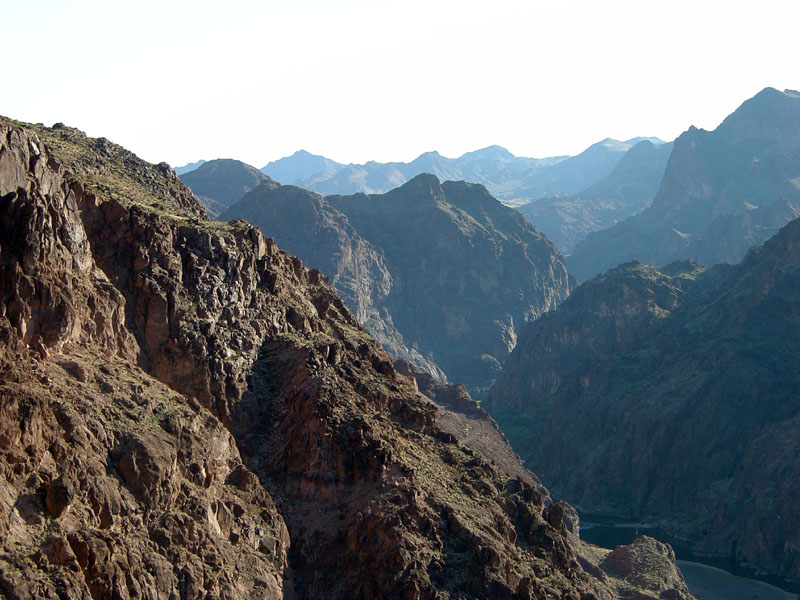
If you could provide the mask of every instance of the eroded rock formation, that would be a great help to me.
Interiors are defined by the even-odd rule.
[[[581,567],[563,518],[546,508],[545,495],[524,480],[512,477],[437,425],[437,407],[399,372],[316,271],[309,270],[245,222],[213,223],[166,165],[150,165],[105,140],[92,140],[73,129],[24,126],[3,120],[0,126],[0,195],[3,235],[0,239],[0,545],[0,589],[10,598],[526,598],[614,598],[614,585]]]

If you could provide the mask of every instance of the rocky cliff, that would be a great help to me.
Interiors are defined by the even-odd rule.
[[[722,262],[736,263],[742,259],[751,243],[762,243],[797,214],[800,206],[800,94],[789,90],[782,92],[768,88],[746,102],[712,132],[691,128],[676,140],[661,185],[650,208],[606,230],[593,233],[575,247],[569,262],[571,271],[580,282],[621,263],[634,260],[652,264],[665,264],[674,260],[691,259],[710,266]]]
[[[511,477],[437,425],[437,409],[389,360],[315,270],[309,270],[245,222],[213,223],[166,165],[147,165],[120,147],[62,126],[51,129],[3,120],[0,124],[0,216],[4,232],[0,245],[0,587],[7,598],[79,598],[618,598],[612,578],[583,568],[571,544],[563,509],[548,508],[545,495],[524,481]]]
[[[301,257],[305,264],[320,269],[356,317],[394,358],[408,361],[417,369],[434,375],[437,379],[446,380],[446,376],[436,364],[405,341],[402,334],[395,327],[390,314],[383,306],[392,288],[394,281],[382,250],[359,235],[344,215],[316,194],[293,186],[276,186],[266,185],[247,195],[230,210],[223,214],[222,219],[243,219],[257,226],[279,242],[280,246]]]
[[[459,182],[440,183],[433,175],[420,175],[401,187],[383,195],[330,196],[325,198],[293,187],[257,188],[224,214],[222,218],[244,218],[277,238],[277,242],[326,274],[367,328],[397,357],[410,361],[416,368],[460,382],[473,390],[487,389],[516,341],[517,330],[526,322],[553,308],[569,294],[569,280],[562,257],[551,243],[515,211],[500,204],[483,186]]]
[[[684,537],[697,552],[723,556],[796,582],[800,580],[800,531],[793,516],[800,506],[797,431],[800,414],[797,385],[800,375],[796,358],[800,336],[800,220],[794,220],[761,247],[753,248],[740,266],[721,265],[707,271],[687,262],[655,268],[631,262],[581,285],[557,311],[536,321],[523,334],[490,395],[487,407],[505,429],[516,450],[558,495],[586,510],[629,519],[656,521],[670,533]]]

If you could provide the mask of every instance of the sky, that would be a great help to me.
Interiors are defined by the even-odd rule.
[[[0,20],[4,25],[0,114],[26,122],[64,123],[120,144],[147,160],[179,166],[198,159],[235,158],[259,167],[302,148],[341,162],[408,161],[431,149],[451,158],[495,143],[520,156],[574,155],[600,139],[654,136],[671,141],[691,125],[711,130],[744,101],[765,87],[800,89],[797,38],[800,10],[799,0],[669,0],[480,0],[386,0],[182,1],[0,0]]]

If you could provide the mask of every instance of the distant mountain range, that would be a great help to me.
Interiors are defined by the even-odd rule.
[[[175,173],[179,176],[192,171],[198,168],[203,165],[206,161],[201,159],[201,160],[194,162],[189,163],[185,165],[174,168]]]
[[[330,176],[349,165],[345,165],[319,155],[315,155],[303,150],[299,150],[290,156],[271,162],[260,170],[275,180],[285,184],[299,185],[306,180],[314,176],[323,177],[327,175]]]
[[[591,234],[576,246],[569,259],[570,271],[581,281],[621,263],[634,259],[651,264],[665,264],[678,259],[691,259],[706,265],[739,262],[751,245],[763,242],[787,222],[800,214],[800,94],[792,91],[782,92],[768,88],[746,102],[712,132],[691,128],[676,140],[659,189],[650,207],[608,229]]]
[[[610,173],[586,189],[573,196],[552,196],[536,199],[517,207],[523,214],[552,240],[563,252],[570,253],[575,244],[585,238],[590,232],[605,229],[649,207],[662,179],[667,162],[673,147],[672,143],[655,143],[650,140],[642,140],[625,153]],[[565,161],[554,168],[565,164],[570,161]]]
[[[493,195],[508,205],[519,207],[526,216],[562,250],[567,252],[588,233],[611,225],[649,206],[661,177],[671,146],[655,138],[634,138],[623,142],[607,139],[595,144],[576,156],[559,156],[540,159],[519,157],[496,145],[467,153],[455,159],[445,157],[434,151],[425,153],[408,163],[401,162],[353,164],[346,165],[303,150],[268,164],[260,171],[279,183],[295,185],[324,195],[366,193],[383,193],[400,186],[421,173],[431,173],[442,181],[466,181],[485,185]],[[187,166],[175,170],[198,195],[214,216],[238,199],[227,194],[222,198],[211,193],[188,174]],[[231,187],[237,189],[242,175],[231,172]],[[239,162],[239,171],[255,169]],[[637,151],[622,161],[635,146]],[[214,205],[209,197],[222,205]]]
[[[662,143],[655,138],[635,138],[624,142],[608,139],[593,145],[576,157],[562,156],[538,159],[515,156],[504,148],[495,145],[465,154],[457,158],[448,158],[434,151],[424,153],[409,163],[397,162],[382,163],[371,161],[364,164],[343,165],[329,159],[302,151],[269,164],[260,170],[280,183],[296,185],[322,194],[384,193],[423,173],[431,173],[441,180],[464,181],[484,184],[496,197],[510,202],[550,195],[562,195],[576,193],[595,183],[610,173],[625,153],[638,142],[647,139],[654,143]]]

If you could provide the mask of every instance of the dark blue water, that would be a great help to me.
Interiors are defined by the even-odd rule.
[[[798,595],[787,592],[779,588],[763,582],[736,576],[724,570],[699,563],[679,560],[677,563],[683,574],[690,592],[699,600],[796,600]]]
[[[765,582],[735,575],[729,571],[737,569],[728,559],[717,559],[702,557],[702,563],[691,560],[678,560],[678,564],[683,574],[690,592],[699,600],[798,600],[797,595]],[[594,522],[588,517],[581,525],[581,538],[590,543],[607,548],[613,548],[618,545],[629,544],[638,535],[646,535],[671,543],[678,558],[693,559],[688,545],[669,536],[656,527],[646,524]]]

